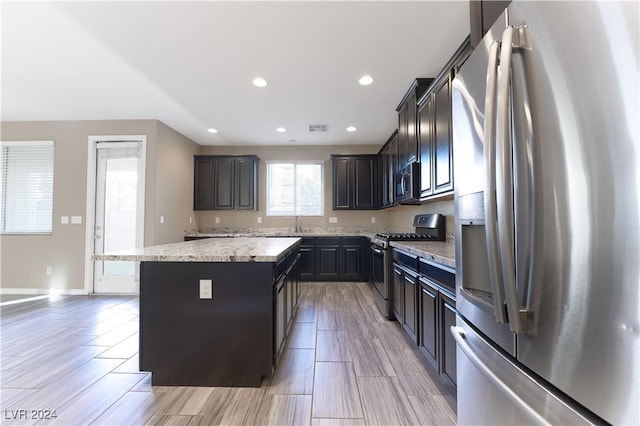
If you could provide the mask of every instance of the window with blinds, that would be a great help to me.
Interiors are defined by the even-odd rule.
[[[0,233],[7,234],[52,233],[52,227],[54,145],[53,141],[21,141],[19,142],[0,142],[0,186],[1,190],[0,209]]]
[[[267,215],[272,216],[323,216],[323,163],[319,162],[311,163],[274,163],[267,163]]]

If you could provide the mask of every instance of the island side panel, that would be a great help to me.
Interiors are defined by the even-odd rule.
[[[273,366],[273,263],[259,263],[141,262],[140,304],[140,367],[142,371],[152,371],[152,385],[229,386],[260,386],[262,378],[271,374]],[[199,299],[200,279],[209,279],[213,281],[213,299]]]

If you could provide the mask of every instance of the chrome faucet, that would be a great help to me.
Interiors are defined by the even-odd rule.
[[[296,216],[295,221],[295,232],[302,232],[301,219],[301,217],[300,216]]]

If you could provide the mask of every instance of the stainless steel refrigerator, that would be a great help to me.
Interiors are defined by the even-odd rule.
[[[509,6],[462,67],[452,86],[455,175],[457,326],[451,329],[457,344],[458,423],[463,424],[582,424],[587,423],[640,424],[640,217],[639,2],[515,2]]]

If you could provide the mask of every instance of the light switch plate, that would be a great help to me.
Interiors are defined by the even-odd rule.
[[[200,286],[199,295],[200,299],[212,299],[212,280],[209,279],[199,280]]]
[[[215,223],[218,224],[220,224],[220,217],[216,217],[215,219]]]
[[[262,217],[258,216],[257,219],[257,223],[260,224],[262,223]]]
[[[82,216],[71,216],[71,223],[74,224],[82,224]]]
[[[160,224],[164,224],[164,217],[162,214],[160,217]]]
[[[329,217],[329,223],[337,223],[337,217]]]
[[[372,216],[371,219],[371,223],[375,223],[376,221],[376,220],[375,216]]]

